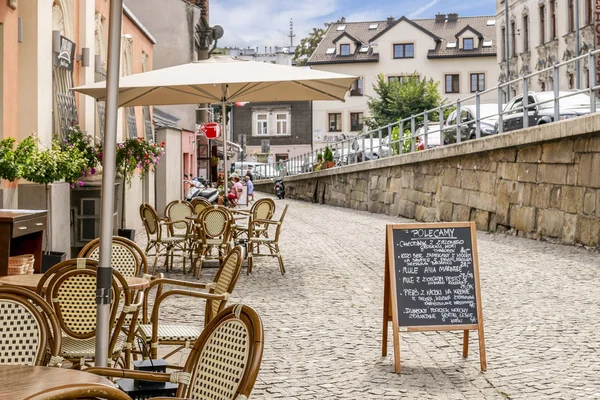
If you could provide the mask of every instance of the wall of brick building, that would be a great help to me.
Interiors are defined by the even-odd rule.
[[[600,116],[596,114],[555,124],[542,126],[440,148],[286,178],[286,193],[288,197],[396,216],[401,216],[426,222],[475,220],[478,229],[493,232],[507,232],[529,238],[600,247]],[[255,184],[257,190],[272,192],[272,182],[263,181]]]

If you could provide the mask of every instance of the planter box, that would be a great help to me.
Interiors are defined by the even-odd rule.
[[[133,229],[118,229],[118,236],[123,237],[135,242],[135,230]]]
[[[53,266],[65,260],[66,260],[66,253],[50,251],[42,253],[42,261],[41,272],[44,273]]]

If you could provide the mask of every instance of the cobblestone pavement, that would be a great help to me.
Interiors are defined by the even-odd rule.
[[[583,249],[482,232],[477,232],[486,341],[488,372],[480,373],[476,333],[471,334],[470,356],[462,359],[462,332],[402,333],[401,338],[402,375],[394,374],[391,341],[387,357],[381,357],[381,340],[385,225],[408,220],[291,200],[281,239],[281,247],[287,271],[285,276],[281,275],[275,259],[259,258],[250,277],[243,271],[231,301],[241,301],[255,308],[263,319],[265,333],[265,348],[261,370],[252,395],[253,399],[532,399],[600,399],[600,255]],[[204,304],[185,298],[173,301],[161,315],[162,320],[201,322]],[[215,268],[203,270],[202,281],[213,280]],[[177,266],[171,277],[195,279],[181,274]],[[285,201],[277,200],[279,213]]]

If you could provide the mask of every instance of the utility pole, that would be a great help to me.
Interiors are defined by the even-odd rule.
[[[575,0],[575,22],[574,20],[575,26],[575,39],[576,52],[575,56],[578,57],[580,50],[580,32],[579,9],[579,4],[580,0]],[[581,60],[577,59],[575,64],[576,68],[576,89],[581,89],[580,65],[580,61]]]
[[[290,47],[293,47],[293,40],[296,35],[293,32],[293,19],[290,19],[290,31],[288,35],[288,36],[290,39]]]
[[[506,25],[505,33],[505,52],[506,58],[505,56],[506,62],[506,82],[510,81],[510,54],[509,49],[510,51],[509,38],[509,26],[508,0],[504,0],[505,6],[505,27]],[[506,87],[506,102],[510,101],[510,85]]]

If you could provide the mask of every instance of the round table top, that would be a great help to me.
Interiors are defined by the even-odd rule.
[[[0,277],[0,283],[13,286],[17,286],[33,290],[36,290],[37,286],[41,279],[44,274],[34,274],[32,275],[15,275]],[[148,287],[150,282],[146,279],[137,277],[124,277],[129,286],[130,290],[139,290],[144,289]],[[50,279],[46,281],[46,287],[50,280]]]
[[[0,365],[0,399],[21,399],[41,393],[49,389],[69,384],[99,384],[114,387],[114,385],[106,378],[79,370],[56,368],[37,366],[22,366]]]

